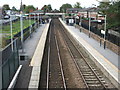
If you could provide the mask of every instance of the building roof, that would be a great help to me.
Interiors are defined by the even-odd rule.
[[[80,8],[69,8],[66,10],[78,10],[78,11],[82,9]]]
[[[44,13],[43,10],[37,10],[32,12],[29,14],[38,13]]]
[[[94,7],[92,8],[68,8],[67,11],[72,10],[76,10],[80,12],[84,12],[88,11],[93,12],[98,12],[99,10],[100,9]]]

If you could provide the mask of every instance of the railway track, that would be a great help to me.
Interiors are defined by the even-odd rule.
[[[85,57],[81,52],[74,42],[74,40],[70,35],[65,28],[60,22],[58,19],[53,19],[51,22],[49,30],[45,47],[44,54],[42,62],[42,68],[40,78],[40,83],[39,88],[45,88],[49,89],[54,88],[61,88],[66,90],[68,87],[72,88],[72,86],[75,88],[81,88],[81,87],[88,90],[104,90],[108,89],[108,83],[106,83],[106,82],[99,72],[99,70],[95,68],[93,64],[87,63],[92,61],[89,61],[88,57]],[[66,56],[67,54],[67,58],[65,58]],[[68,60],[69,59],[71,60]],[[67,65],[68,64],[70,65]],[[72,69],[74,70],[71,70]],[[76,74],[73,74],[74,73]]]
[[[49,35],[49,43],[48,52],[48,56],[47,71],[47,81],[46,88],[62,88],[66,89],[66,86],[64,77],[63,68],[61,67],[63,67],[61,62],[61,58],[60,55],[57,41],[56,36],[54,31],[55,29],[54,25],[54,21],[52,21],[49,32],[50,32]],[[52,36],[51,34],[52,32]]]
[[[94,89],[105,90],[107,89],[107,85],[103,78],[101,77],[103,76],[99,76],[99,73],[96,73],[96,69],[89,64],[86,59],[78,49],[71,39],[70,38],[72,37],[69,37],[68,33],[58,20],[56,20],[56,24],[58,24],[58,27],[56,28],[62,28],[60,29],[62,34],[64,38],[64,40],[66,44],[67,48],[70,53],[71,57],[72,57],[77,68],[83,79],[85,85],[87,89],[93,90]]]

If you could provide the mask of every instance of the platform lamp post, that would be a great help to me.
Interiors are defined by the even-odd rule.
[[[31,17],[29,13],[29,24],[30,36],[31,39],[31,27],[32,29],[31,21]]]
[[[63,13],[63,22],[64,20],[64,9],[62,9]]]
[[[90,37],[91,27],[90,29],[91,25],[91,15],[90,14],[91,14],[89,10],[89,37],[90,39]]]
[[[82,24],[82,13],[80,16],[80,27]]]
[[[76,27],[76,14],[74,15],[75,21],[75,29]]]
[[[34,20],[35,26],[34,25],[35,28],[35,32],[37,27],[36,22],[36,13],[34,13]]]
[[[39,26],[39,13],[37,14],[38,18],[38,28]]]
[[[36,14],[34,12],[34,22],[36,22],[35,16]]]
[[[21,44],[22,52],[24,52],[23,49],[23,9],[22,4],[22,0],[21,1],[21,11],[20,22],[21,34]]]
[[[81,33],[82,25],[82,13],[80,16],[80,31]]]
[[[106,47],[106,16],[105,14],[105,19],[104,30],[105,34],[104,32],[104,50]]]
[[[11,38],[11,46],[13,52],[13,31],[12,27],[13,29],[12,22],[12,16],[10,14],[10,26]]]

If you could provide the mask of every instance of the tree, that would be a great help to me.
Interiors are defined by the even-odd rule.
[[[52,10],[52,7],[50,3],[47,7],[48,7],[49,12],[53,11]]]
[[[76,4],[74,4],[74,8],[83,8],[79,5],[81,5],[80,2],[76,2]]]
[[[106,12],[110,5],[110,2],[100,2],[100,5],[98,7],[100,10],[102,14],[106,14]]]
[[[120,20],[119,22],[120,18],[120,1],[118,2],[117,2],[109,6],[108,10],[106,12],[107,17],[108,27],[109,28],[119,27],[120,25]]]
[[[24,12],[29,13],[31,11],[37,10],[36,9],[33,5],[29,5],[25,7]]]
[[[2,6],[2,16],[5,16],[6,14],[5,10]]]
[[[50,4],[46,5],[45,4],[42,8],[42,10],[45,12],[43,13],[50,12],[52,11],[52,8]]]
[[[13,6],[11,10],[13,11],[17,11],[17,9]]]
[[[120,1],[118,2],[113,2],[115,3],[107,2],[100,2],[100,5],[98,6],[100,10],[100,11],[103,15],[107,15],[107,28],[113,28],[114,29],[120,26],[120,21],[119,23],[120,17],[119,18],[120,14]]]
[[[20,11],[26,12],[25,11],[26,5],[24,3],[21,7],[20,5]]]
[[[63,12],[63,11],[66,12],[66,9],[71,8],[72,8],[72,5],[67,3],[65,4],[64,4],[60,7],[60,11]]]
[[[45,5],[40,9],[44,11],[45,14],[47,11],[47,5]]]
[[[3,6],[4,10],[10,10],[10,8],[8,4],[4,4]]]

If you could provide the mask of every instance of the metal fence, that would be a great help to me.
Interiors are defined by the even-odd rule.
[[[21,43],[21,32],[17,33],[15,36],[14,34],[13,41],[12,43],[10,38],[7,42],[8,42],[8,45],[0,52],[2,56],[1,56],[2,58],[0,60],[1,63],[0,68],[2,68],[2,86],[3,90],[5,88],[7,88],[11,81],[15,73],[19,66],[19,56],[18,49],[21,48],[22,44]],[[34,32],[37,27],[37,23],[32,24],[30,27],[29,27],[23,30],[24,40],[22,41],[24,41],[29,37],[32,32]],[[31,32],[30,34],[30,30],[31,28]]]
[[[119,46],[120,46],[120,37],[113,35],[108,33],[108,29],[106,32],[106,35],[105,39],[106,39],[111,42]],[[101,34],[101,30],[99,30],[99,29],[95,27],[91,24],[90,31],[100,36],[101,37],[105,37],[103,36],[105,35]],[[82,22],[81,25],[83,27],[88,30],[89,30],[89,26],[88,22],[84,23],[86,22]],[[97,24],[96,25],[97,27]]]
[[[2,63],[1,68],[2,66],[2,88],[7,88],[10,83],[10,82],[12,79],[19,65],[19,56],[18,51],[17,40],[19,39],[15,39],[14,41],[7,46],[2,50]]]
[[[23,41],[25,41],[30,35],[30,34],[35,31],[36,27],[36,23],[32,24],[32,25],[28,27],[23,30],[23,38],[24,36]],[[18,38],[17,43],[19,46],[20,49],[21,45],[21,32],[20,32],[16,34],[15,34],[13,38],[13,40],[17,38]],[[11,39],[9,39],[5,42],[7,42],[8,45],[11,41]],[[31,32],[30,31],[31,28]]]

